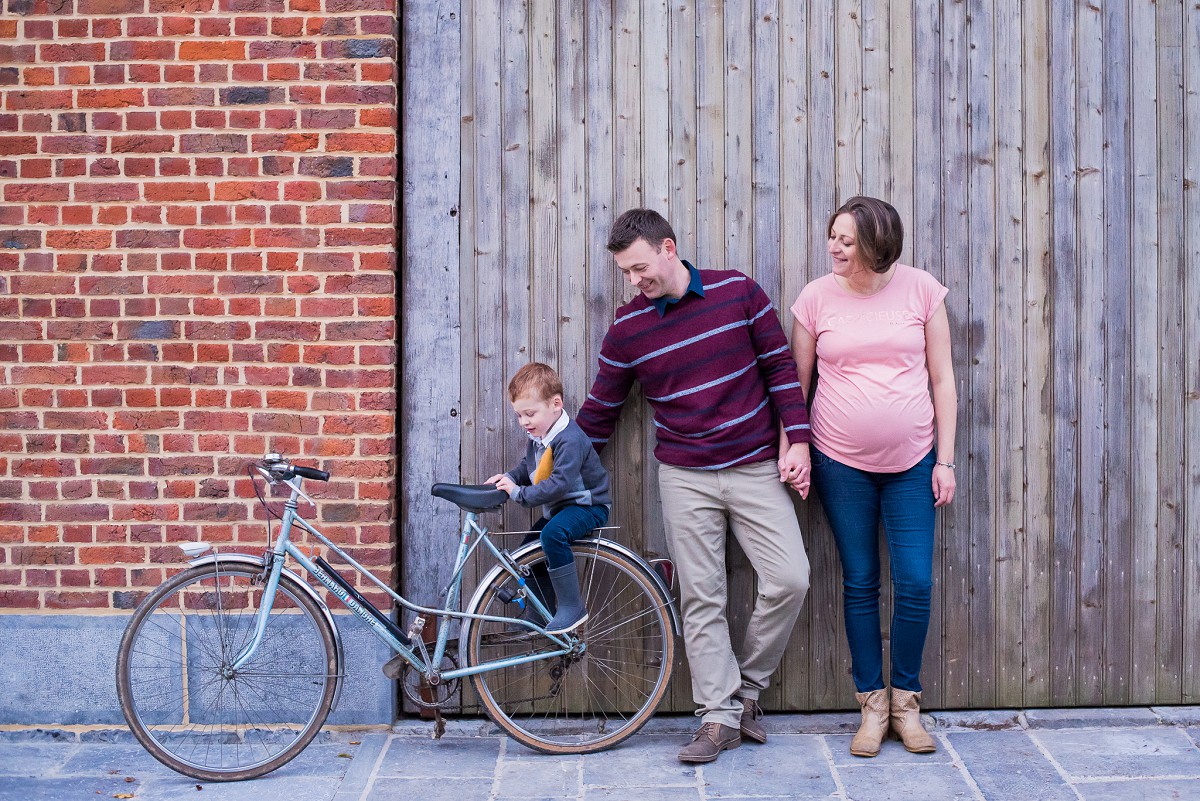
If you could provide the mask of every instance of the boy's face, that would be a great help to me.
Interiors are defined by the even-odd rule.
[[[554,395],[548,401],[531,394],[527,394],[519,397],[511,403],[520,424],[530,435],[540,439],[544,437],[558,420],[561,415],[563,407],[563,401],[561,395]]]

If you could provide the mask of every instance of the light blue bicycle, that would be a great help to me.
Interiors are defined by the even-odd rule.
[[[670,563],[651,565],[626,548],[600,535],[573,545],[589,620],[571,634],[551,635],[544,630],[554,606],[543,553],[537,540],[509,550],[497,546],[477,515],[503,505],[508,495],[490,486],[434,485],[432,494],[457,504],[465,513],[455,566],[442,609],[415,605],[393,591],[297,513],[301,498],[315,504],[302,489],[302,479],[329,480],[327,472],[292,464],[274,453],[252,466],[252,477],[291,488],[274,541],[262,555],[215,552],[205,542],[181,545],[191,564],[150,593],[133,614],[122,641],[117,662],[117,686],[123,713],[136,738],[154,757],[178,772],[210,782],[260,777],[290,761],[310,743],[336,705],[346,669],[340,636],[321,593],[284,564],[289,556],[397,653],[384,668],[415,704],[436,709],[457,702],[461,678],[468,677],[479,702],[496,724],[522,744],[544,753],[577,754],[606,749],[630,737],[651,717],[664,696],[673,667],[679,623],[669,592]],[[389,595],[411,619],[406,629],[375,607],[322,557],[305,555],[290,539],[297,525]],[[496,560],[463,610],[460,601],[465,566],[480,545]]]

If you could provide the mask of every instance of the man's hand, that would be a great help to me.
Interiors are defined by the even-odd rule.
[[[808,498],[811,481],[811,464],[809,447],[807,443],[794,443],[782,452],[778,462],[781,483],[786,483],[799,493],[802,498]]]
[[[496,488],[505,491],[510,497],[514,497],[519,488],[507,474],[497,474],[487,479],[484,484],[494,484]]]

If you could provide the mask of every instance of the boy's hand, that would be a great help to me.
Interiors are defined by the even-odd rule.
[[[489,478],[486,483],[493,484],[499,489],[505,491],[510,497],[514,497],[518,489],[518,487],[506,473]]]

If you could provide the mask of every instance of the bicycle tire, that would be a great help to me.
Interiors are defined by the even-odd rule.
[[[152,756],[175,771],[204,781],[234,781],[264,776],[297,756],[316,736],[329,713],[335,698],[337,659],[335,636],[317,603],[290,578],[282,575],[261,642],[252,659],[233,675],[221,672],[253,636],[255,617],[262,596],[261,569],[250,565],[218,562],[185,570],[157,587],[137,608],[122,638],[117,663],[117,686],[121,709],[133,734]]]
[[[529,662],[472,675],[472,685],[489,717],[515,740],[536,751],[554,754],[591,753],[613,747],[637,732],[654,713],[665,694],[674,665],[675,643],[668,598],[648,575],[648,569],[596,540],[573,545],[583,598],[590,618],[574,632],[586,648],[578,658],[559,657]],[[514,633],[513,624],[471,620],[465,635],[468,665],[560,649],[544,635]],[[511,616],[517,611],[509,599],[517,584],[509,573],[502,571],[471,608],[472,613]],[[537,548],[516,560],[535,577],[545,565],[545,554]]]

